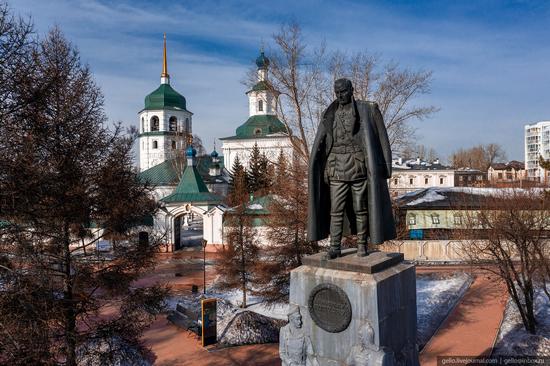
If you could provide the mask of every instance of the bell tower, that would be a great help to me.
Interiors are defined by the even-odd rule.
[[[186,109],[186,98],[171,87],[167,63],[166,33],[164,34],[163,43],[163,61],[159,87],[151,93],[145,97],[144,109],[139,112],[139,151],[140,171],[144,171],[154,166],[176,157],[178,151],[185,151],[187,144],[186,137],[192,133],[192,113]]]

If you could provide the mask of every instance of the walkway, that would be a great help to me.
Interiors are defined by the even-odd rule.
[[[504,284],[494,275],[483,272],[476,272],[474,282],[456,307],[421,352],[420,357],[420,365],[425,366],[437,365],[437,356],[451,355],[456,356],[488,356],[491,352],[502,318],[507,296]]]

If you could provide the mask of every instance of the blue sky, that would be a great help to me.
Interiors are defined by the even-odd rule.
[[[504,146],[509,159],[523,160],[523,125],[550,118],[550,1],[338,1],[182,1],[18,0],[9,3],[16,13],[32,16],[38,33],[42,34],[55,24],[60,26],[68,38],[78,46],[84,62],[88,63],[105,95],[107,114],[111,120],[138,125],[137,113],[143,106],[143,98],[158,86],[161,69],[162,33],[167,32],[169,70],[172,86],[186,97],[188,108],[194,113],[193,128],[211,151],[214,139],[230,135],[248,116],[247,99],[241,81],[256,55],[263,39],[267,44],[282,22],[295,20],[301,24],[305,38],[313,46],[325,41],[328,49],[352,52],[366,49],[381,56],[382,61],[394,61],[412,69],[433,70],[432,92],[417,101],[441,108],[431,119],[412,123],[417,128],[418,142],[434,148],[444,159],[456,149],[480,143],[498,142]]]

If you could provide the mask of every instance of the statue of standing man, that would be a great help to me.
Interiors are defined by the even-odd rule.
[[[396,237],[392,208],[387,182],[391,176],[392,160],[391,149],[382,115],[376,103],[365,101],[356,101],[353,97],[353,86],[349,79],[337,79],[334,84],[334,90],[337,98],[326,110],[323,114],[312,149],[309,165],[309,197],[308,240],[316,241],[331,237],[328,257],[332,259],[341,256],[341,241],[344,233],[357,234],[357,256],[367,256],[367,243],[379,244]]]

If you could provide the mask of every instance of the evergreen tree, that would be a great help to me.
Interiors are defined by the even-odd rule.
[[[232,166],[232,171],[230,175],[229,189],[228,193],[230,197],[237,193],[235,193],[235,187],[240,184],[244,185],[245,191],[248,191],[248,177],[247,173],[245,169],[241,163],[237,155]]]
[[[150,269],[157,248],[151,241],[137,240],[136,223],[156,210],[152,189],[138,180],[132,157],[133,138],[123,134],[119,125],[112,130],[107,129],[101,92],[94,82],[90,70],[80,63],[78,52],[63,36],[58,29],[54,29],[41,41],[28,47],[25,52],[32,55],[24,83],[1,85],[0,100],[4,101],[13,99],[13,103],[0,103],[0,217],[3,222],[0,228],[0,363],[13,365],[52,364],[77,365],[80,355],[94,354],[95,359],[104,364],[126,352],[114,344],[118,340],[139,347],[142,332],[160,309],[165,290],[158,287],[136,289],[133,284],[146,269]],[[100,237],[92,235],[114,235],[121,240],[108,259],[94,249]],[[5,13],[0,18],[0,38],[3,43],[6,18]],[[5,54],[7,48],[1,47],[0,59],[15,57],[13,53]],[[92,223],[104,229],[92,234]],[[112,311],[112,317],[99,316],[107,310]],[[115,346],[94,348],[94,344]]]
[[[218,272],[225,274],[219,284],[225,288],[240,288],[243,294],[242,307],[246,307],[247,301],[247,294],[250,289],[250,285],[255,282],[255,269],[259,256],[259,250],[255,231],[252,225],[252,218],[247,209],[249,200],[249,196],[246,179],[246,175],[244,169],[237,158],[233,166],[233,176],[231,190],[227,197],[227,203],[230,208],[227,212],[224,221],[225,233],[228,243],[220,252],[220,257],[216,264]]]
[[[248,176],[248,187],[250,192],[253,193],[261,189],[265,179],[263,175],[264,173],[262,170],[262,155],[256,142],[251,152],[247,174]]]

